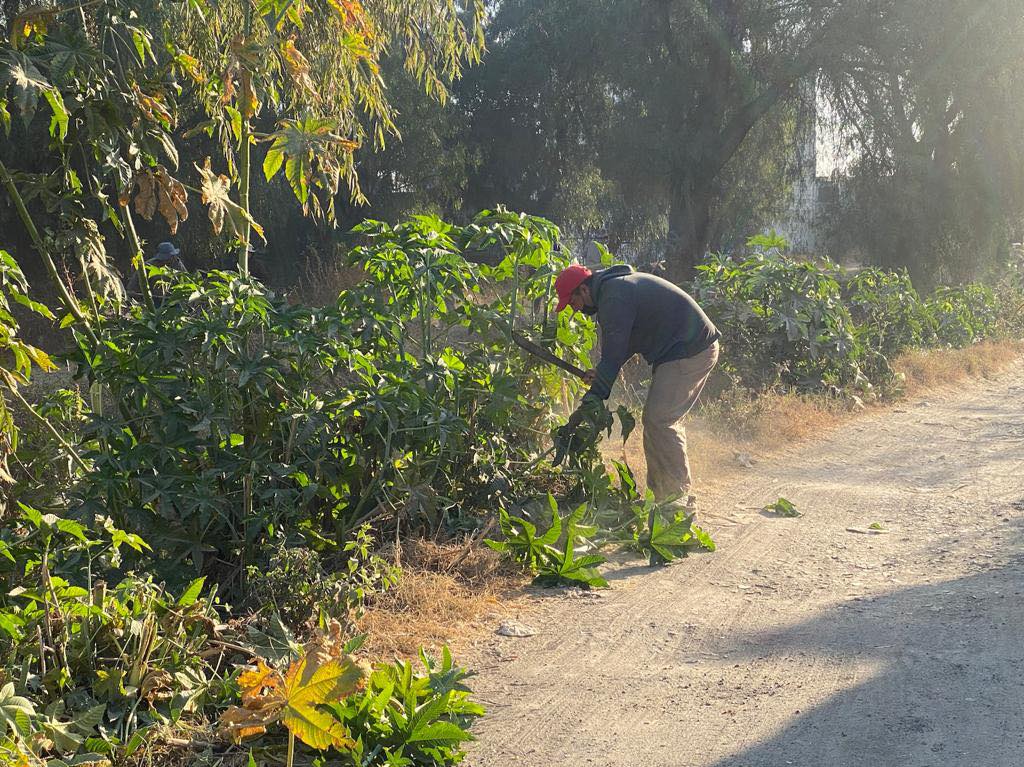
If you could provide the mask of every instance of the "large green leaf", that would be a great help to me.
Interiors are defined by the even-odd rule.
[[[13,735],[21,732],[18,722],[20,717],[23,726],[26,717],[34,717],[36,713],[32,702],[26,698],[15,694],[15,686],[13,682],[7,682],[0,690],[0,720],[6,727],[7,731]]]
[[[425,724],[416,729],[408,736],[407,741],[430,747],[453,745],[472,740],[472,735],[454,723],[443,721],[436,721]]]
[[[7,51],[5,55],[0,54],[0,97],[3,96],[8,87],[22,119],[26,126],[30,123],[35,115],[40,97],[44,97],[52,110],[51,134],[63,140],[67,134],[69,115],[59,90],[50,83],[42,74],[31,59],[23,53],[15,51]]]

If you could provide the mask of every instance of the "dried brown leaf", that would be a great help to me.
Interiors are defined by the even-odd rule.
[[[209,156],[203,167],[195,166],[202,178],[202,202],[208,206],[208,213],[214,232],[218,235],[223,229],[226,222],[234,236],[243,237],[244,229],[246,223],[266,242],[262,227],[254,221],[250,215],[230,198],[230,179],[223,174],[217,175],[211,169]]]
[[[264,701],[272,692],[279,691],[283,684],[283,680],[280,673],[268,666],[262,659],[258,659],[256,669],[248,670],[240,675],[238,681],[242,696],[242,702],[244,707],[262,706]]]
[[[157,192],[157,184],[152,174],[147,170],[140,173],[136,178],[136,183],[138,190],[135,200],[135,206],[136,212],[146,220],[151,221],[158,207]]]
[[[188,217],[187,200],[187,191],[183,184],[168,173],[164,166],[158,166],[155,178],[158,189],[158,209],[168,223],[172,235],[176,233],[180,222],[186,221]]]
[[[293,39],[287,39],[281,46],[280,52],[291,79],[297,87],[311,94],[315,94],[316,90],[310,75],[310,66],[308,61],[302,53],[296,47]]]

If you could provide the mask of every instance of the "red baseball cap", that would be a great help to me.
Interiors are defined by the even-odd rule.
[[[568,304],[572,293],[587,279],[592,275],[591,270],[584,266],[574,263],[562,271],[555,280],[555,289],[559,299],[556,312],[561,312]]]

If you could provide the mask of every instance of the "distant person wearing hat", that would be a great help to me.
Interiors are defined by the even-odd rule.
[[[607,400],[623,364],[637,353],[653,366],[653,376],[642,415],[644,449],[647,465],[647,485],[657,500],[679,499],[690,508],[695,503],[690,493],[692,481],[683,418],[693,407],[718,359],[720,333],[691,296],[671,282],[654,275],[636,272],[626,264],[595,271],[573,264],[561,272],[555,282],[559,312],[568,307],[588,315],[595,315],[601,331],[601,359],[595,370],[588,371],[587,382],[592,386],[583,399]]]
[[[156,253],[152,258],[146,261],[146,266],[156,266],[177,271],[185,271],[186,267],[180,257],[180,250],[170,242],[163,242],[158,245]],[[126,287],[126,291],[131,298],[138,300],[142,298],[141,283],[137,269],[133,274]],[[158,304],[162,303],[166,292],[163,286],[151,284],[154,302]]]

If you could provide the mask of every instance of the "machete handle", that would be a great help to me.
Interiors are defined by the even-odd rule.
[[[511,331],[512,340],[519,346],[526,351],[541,359],[562,369],[576,376],[582,380],[586,381],[587,375],[582,369],[563,359],[546,349],[530,341],[516,331]]]

